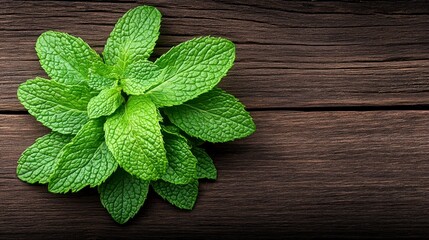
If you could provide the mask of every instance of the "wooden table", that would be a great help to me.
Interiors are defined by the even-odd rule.
[[[116,20],[127,10],[142,3],[131,1],[88,2],[84,1],[23,1],[1,0],[0,8],[0,238],[56,239],[153,238],[172,238],[179,236],[187,239],[208,236],[215,239],[243,237],[252,238],[321,237],[428,237],[429,230],[429,2],[395,3],[383,2],[288,2],[279,0],[257,1],[242,0],[226,1],[143,1],[159,8],[163,15],[161,38],[154,54],[155,58],[174,45],[200,35],[222,36],[235,41],[237,48],[237,62],[220,86],[237,96],[249,108],[257,126],[257,132],[249,138],[230,143],[207,146],[219,170],[219,181],[202,183],[196,208],[190,212],[177,210],[151,192],[149,198],[140,212],[130,223],[123,226],[116,224],[102,207],[95,189],[86,189],[78,194],[56,195],[47,192],[46,186],[34,186],[19,181],[15,174],[16,162],[23,150],[48,131],[27,114],[16,98],[17,86],[27,79],[45,75],[38,63],[34,48],[38,35],[51,28],[81,37],[100,53]]]

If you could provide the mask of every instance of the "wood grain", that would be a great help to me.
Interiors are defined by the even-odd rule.
[[[53,1],[22,1],[2,0],[0,8],[0,111],[23,111],[16,98],[16,90],[19,84],[36,76],[45,76],[38,63],[34,48],[35,41],[42,32],[51,29],[67,32],[83,38],[99,52],[118,18],[129,8],[142,4],[151,4],[159,8],[163,15],[163,20],[160,40],[154,56],[158,56],[174,45],[199,35],[215,35],[229,38],[237,44],[237,63],[220,85],[237,96],[250,108],[321,107],[325,106],[402,105],[429,104],[429,16],[429,3],[425,1],[409,3],[369,2],[310,2],[306,1],[288,2],[279,0],[261,1],[236,0],[232,1],[146,1],[142,2],[128,1],[119,2]]]
[[[246,237],[254,238],[319,237],[375,238],[402,237],[426,237],[429,233],[429,163],[429,137],[427,125],[429,121],[429,111],[320,112],[301,112],[266,111],[252,113],[258,127],[257,133],[249,138],[231,143],[208,146],[219,170],[219,181],[203,183],[196,208],[190,212],[177,210],[150,192],[151,196],[139,214],[127,225],[121,227],[112,221],[99,202],[96,191],[89,189],[77,194],[57,195],[48,193],[45,186],[33,186],[19,181],[15,176],[16,161],[22,151],[47,130],[27,115],[0,115],[0,190],[2,205],[0,209],[0,237],[5,239],[30,237],[47,239],[80,238],[102,239],[107,238],[153,238],[160,237],[167,238],[182,237],[186,239],[206,236],[210,239]]]
[[[347,238],[427,238],[429,234],[429,130],[429,104],[429,1],[400,1],[330,1],[324,2],[268,0],[264,1],[243,0],[123,1],[97,1],[37,0],[23,1],[1,0],[0,8],[0,239],[104,239],[109,238],[146,239],[226,239]],[[237,62],[220,86],[241,99],[251,111],[257,126],[257,132],[249,138],[226,144],[206,145],[219,170],[219,181],[202,183],[196,208],[190,212],[177,210],[152,193],[137,217],[124,226],[117,225],[102,207],[95,189],[86,189],[76,194],[56,195],[47,192],[46,186],[30,185],[19,181],[15,174],[16,162],[23,150],[48,131],[27,114],[16,98],[16,87],[27,79],[45,75],[38,63],[34,47],[37,38],[42,32],[52,29],[67,32],[84,39],[99,52],[118,18],[127,10],[141,4],[155,5],[163,14],[161,34],[153,59],[175,45],[199,35],[225,36],[235,42],[237,47]]]

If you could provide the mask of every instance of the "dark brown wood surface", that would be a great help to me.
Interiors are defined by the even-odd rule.
[[[391,238],[429,237],[429,1],[393,2],[388,1],[354,2],[331,1],[327,2],[269,0],[265,1],[234,0],[230,1],[114,1],[23,1],[1,0],[0,8],[0,239],[36,239],[175,238],[232,238],[245,237],[253,239],[298,237]],[[218,168],[219,180],[201,184],[199,200],[192,212],[177,210],[151,192],[150,197],[138,215],[123,227],[113,222],[101,205],[95,189],[87,189],[76,194],[56,195],[47,192],[46,186],[25,184],[15,177],[16,162],[23,150],[48,131],[27,114],[16,98],[16,87],[27,79],[45,75],[38,63],[34,48],[37,37],[46,30],[55,29],[81,37],[100,52],[115,22],[125,11],[142,3],[157,6],[163,15],[161,35],[154,57],[158,56],[174,45],[199,35],[215,35],[229,38],[237,44],[237,63],[220,85],[241,99],[251,111],[257,125],[257,132],[249,138],[230,143],[207,146]]]

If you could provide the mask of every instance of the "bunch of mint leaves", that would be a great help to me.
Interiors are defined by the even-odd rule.
[[[48,184],[48,191],[56,193],[76,192],[86,187],[97,187],[102,204],[117,223],[125,223],[136,214],[144,203],[150,186],[163,198],[181,209],[192,209],[198,194],[199,179],[217,179],[217,171],[212,160],[200,145],[205,142],[225,142],[248,136],[255,131],[255,125],[250,115],[236,98],[216,86],[232,66],[235,58],[235,45],[230,41],[222,38],[210,37],[195,38],[175,46],[154,62],[148,60],[159,35],[161,15],[156,8],[149,6],[140,6],[129,11],[117,22],[107,41],[103,52],[100,56],[81,39],[62,32],[49,31],[42,34],[37,40],[36,49],[41,65],[51,80],[39,77],[27,81],[19,86],[18,97],[28,112],[52,132],[36,140],[34,144],[24,151],[18,162],[17,174],[20,179],[29,183]]]

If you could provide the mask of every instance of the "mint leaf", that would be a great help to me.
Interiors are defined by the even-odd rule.
[[[163,109],[171,122],[180,128],[189,135],[211,142],[224,142],[245,137],[251,134],[255,131],[255,125],[250,115],[245,109],[243,105],[233,96],[225,92],[218,88],[216,88],[211,91],[181,105]]]
[[[141,59],[147,59],[152,52],[158,38],[161,19],[161,13],[156,8],[149,6],[140,6],[128,11],[123,17],[119,19],[109,37],[105,46],[103,54],[105,62],[110,65],[118,65],[120,69],[124,69],[128,64]]]
[[[18,178],[29,183],[34,183],[38,182],[43,184],[48,182],[48,178],[52,173],[55,166],[58,155],[63,147],[72,140],[72,136],[68,135],[64,135],[56,132],[52,132],[37,139],[34,144],[25,150],[18,161],[17,174]]]
[[[140,60],[129,64],[126,68],[123,74],[121,81],[121,85],[125,93],[132,95],[139,95],[143,94],[151,87],[156,84],[160,82],[161,79],[159,77],[160,72],[157,66],[151,62],[146,60]]]
[[[162,178],[164,180],[171,183],[176,184],[184,184],[188,183],[193,180],[196,176],[196,168],[197,160],[192,153],[187,143],[186,139],[175,134],[171,134],[164,132],[164,146],[166,150],[166,154],[168,162],[168,166],[166,171]]]
[[[118,163],[123,168],[128,172],[144,180],[155,180],[160,178],[165,172],[167,165],[167,161],[158,119],[157,110],[154,104],[145,96],[131,96],[125,106],[121,107],[115,114],[109,117],[104,125],[106,141],[107,145]]]
[[[185,137],[183,136],[182,136],[180,131],[181,131],[180,129],[175,126],[171,125],[162,125],[161,127],[163,131],[169,134],[171,134],[175,135],[179,137]]]
[[[202,145],[202,143],[203,145],[205,141],[201,139],[194,137],[192,137],[186,134],[186,139],[187,137],[188,143],[189,145],[197,147]]]
[[[93,66],[89,69],[89,73],[88,84],[92,89],[98,90],[102,90],[108,88],[112,88],[117,86],[118,79],[118,75],[115,71],[114,67],[105,64],[101,62],[99,64],[98,62],[93,64]]]
[[[101,91],[98,95],[92,98],[89,102],[87,107],[88,111],[89,118],[97,118],[103,116],[108,116],[115,112],[118,107],[121,106],[124,101],[124,99],[121,94],[121,90],[118,88],[113,88],[109,89],[105,89]]]
[[[111,175],[106,181],[98,187],[101,203],[107,210],[115,221],[121,224],[125,223],[136,214],[144,203],[148,192],[149,182],[140,179],[131,175],[119,167],[116,172]]]
[[[190,136],[184,132],[179,128],[173,125],[168,125],[163,127],[163,130],[171,134],[176,134],[176,135],[184,137],[187,141],[189,146],[193,147],[194,146],[198,146],[202,145],[205,141],[195,137]]]
[[[157,117],[158,121],[162,123],[163,121],[164,120],[162,115],[159,109],[156,109],[157,115]]]
[[[27,81],[19,86],[18,92],[17,94],[20,101],[29,112],[32,115],[40,122],[53,130],[63,134],[76,134],[79,130],[88,120],[87,111],[86,113],[88,103],[93,96],[89,88],[84,85],[65,85],[54,81],[41,78],[35,78],[37,79]]]
[[[210,37],[203,37],[190,40],[170,49],[167,53],[161,56],[155,63],[163,72],[161,76],[163,82],[148,92],[156,105],[160,107],[177,105],[194,98],[203,93],[208,91],[218,84],[232,66],[235,58],[235,47],[233,43],[226,39]]]
[[[42,34],[38,39],[36,45],[36,51],[42,67],[50,77],[56,81],[67,84],[79,84],[88,80],[88,72],[93,63],[100,62],[102,61],[99,55],[86,43],[81,39],[62,32],[49,31]]]
[[[49,191],[56,193],[65,193],[69,191],[76,192],[87,186],[93,187],[97,186],[107,179],[115,170],[117,168],[117,164],[113,156],[109,151],[104,141],[103,121],[99,119],[95,120],[90,120],[78,133],[69,144],[66,145],[61,152],[59,159],[53,174],[49,180]]]
[[[172,204],[179,208],[184,209],[191,210],[195,204],[198,194],[198,180],[192,180],[190,183],[182,185],[177,185],[163,181],[162,179],[157,181],[151,183],[151,184],[155,192],[163,198]]]
[[[196,147],[193,147],[191,150],[193,154],[196,158],[198,161],[196,166],[197,174],[197,178],[199,179],[203,178],[215,180],[217,179],[217,171],[213,162],[209,155],[208,155],[204,149]]]

